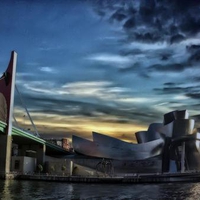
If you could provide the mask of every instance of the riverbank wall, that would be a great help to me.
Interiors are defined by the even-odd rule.
[[[31,175],[27,174],[16,174],[10,175],[10,179],[20,180],[41,181],[51,181],[58,182],[79,183],[129,183],[156,183],[160,183],[181,182],[200,182],[200,173],[172,173],[170,174],[139,174],[131,176],[129,175],[122,176],[108,177],[99,177],[69,176],[58,176],[54,175],[38,174]]]

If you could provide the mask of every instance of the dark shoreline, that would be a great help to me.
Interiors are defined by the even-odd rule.
[[[114,177],[99,177],[79,176],[65,176],[49,175],[39,174],[35,175],[21,174],[8,174],[6,177],[8,179],[21,180],[42,181],[60,182],[75,183],[114,183],[118,184],[123,183],[137,184],[142,183],[163,183],[184,182],[200,182],[200,174],[199,172],[196,172],[192,173],[180,173],[160,174],[138,174],[134,176]],[[1,178],[5,180],[5,177],[2,177]]]

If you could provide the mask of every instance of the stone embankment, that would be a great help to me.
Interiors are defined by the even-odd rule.
[[[138,174],[131,176],[127,175],[122,177],[92,177],[86,176],[88,177],[78,176],[66,176],[46,175],[42,174],[32,175],[23,174],[14,176],[13,175],[14,179],[22,180],[51,181],[59,182],[80,183],[154,183],[185,182],[200,182],[200,174],[199,172],[197,173],[181,173],[161,174]]]

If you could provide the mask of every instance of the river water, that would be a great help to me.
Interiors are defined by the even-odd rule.
[[[84,184],[80,183],[76,184],[56,182],[24,181],[8,180],[6,181],[0,180],[0,199],[3,200],[53,200],[59,199],[64,200],[82,200],[86,199],[97,200],[126,200],[130,199],[141,200],[154,200],[161,199],[159,200],[168,199],[176,200],[182,199],[191,200],[200,199],[200,183],[187,183],[153,184]]]

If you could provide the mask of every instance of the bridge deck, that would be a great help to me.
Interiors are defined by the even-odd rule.
[[[48,153],[49,152],[48,154],[59,155],[67,155],[72,154],[71,152],[67,151],[68,150],[62,148],[62,147],[47,141],[45,139],[35,136],[34,135],[30,133],[15,127],[13,127],[12,130],[12,136],[17,142],[26,143],[26,142],[30,144],[31,143],[36,144],[34,143],[46,145],[46,149]],[[1,121],[0,122],[0,134],[5,134],[6,129],[7,125],[7,124]]]

